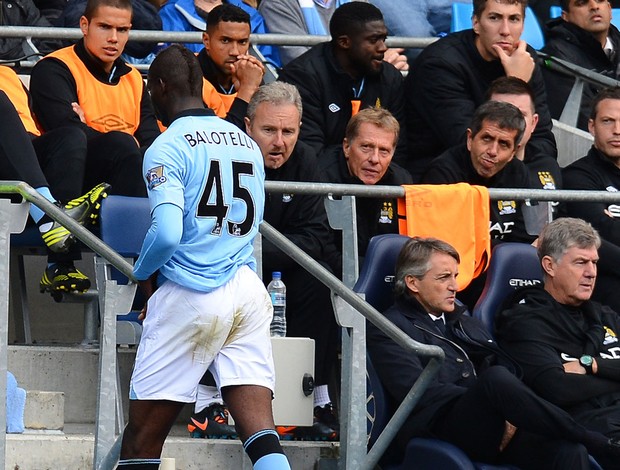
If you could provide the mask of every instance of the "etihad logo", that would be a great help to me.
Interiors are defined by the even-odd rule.
[[[541,280],[535,279],[521,279],[513,278],[509,280],[509,285],[514,288],[532,286],[538,285],[542,283]]]
[[[122,131],[132,129],[134,125],[125,121],[118,116],[111,114],[107,114],[91,121],[93,125],[94,124],[106,132],[115,131]]]

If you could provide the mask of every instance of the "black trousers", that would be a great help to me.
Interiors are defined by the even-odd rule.
[[[503,367],[496,366],[490,368],[480,375],[477,383],[451,405],[449,409],[434,423],[432,431],[439,438],[452,443],[464,450],[473,460],[482,462],[511,464],[523,469],[560,470],[590,468],[588,451],[584,445],[592,443],[592,433],[574,421],[569,414],[538,396]],[[500,453],[499,448],[507,421],[517,427],[517,432],[504,451]]]
[[[2,116],[2,123],[0,127],[0,179],[23,181],[35,188],[40,187],[47,187],[48,183],[39,165],[37,156],[31,142],[31,137],[26,131],[12,103],[4,92],[0,91],[0,116]]]

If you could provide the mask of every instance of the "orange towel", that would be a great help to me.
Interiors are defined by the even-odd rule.
[[[467,185],[467,182],[447,185],[404,185],[405,197],[398,200],[399,232],[404,235],[436,238],[446,241],[455,247],[461,258],[458,280],[459,290],[464,289],[476,277],[486,270],[491,254],[490,231],[490,201],[487,187]]]

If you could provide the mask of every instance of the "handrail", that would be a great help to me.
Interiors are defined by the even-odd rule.
[[[81,30],[77,28],[38,27],[26,26],[0,26],[0,37],[48,38],[65,39],[79,39],[83,36]],[[129,41],[150,42],[159,42],[202,43],[202,32],[194,32],[164,31],[144,30],[131,30],[129,34]],[[288,35],[272,33],[268,34],[251,34],[250,39],[252,43],[257,45],[268,44],[272,45],[311,46],[329,40],[330,36],[318,35]],[[439,39],[434,37],[389,37],[386,42],[389,47],[423,48]]]
[[[268,192],[325,195],[333,195],[337,196],[350,195],[361,197],[384,197],[397,198],[405,196],[405,190],[402,186],[366,185],[355,185],[323,183],[289,182],[265,181],[265,187]],[[507,199],[560,202],[564,201],[595,202],[620,202],[620,192],[569,190],[522,189],[514,188],[488,188],[490,199],[495,200]]]
[[[377,441],[358,468],[372,469],[421,396],[427,385],[437,373],[445,356],[441,348],[416,342],[404,333],[327,270],[267,223],[263,222],[260,227],[260,232],[276,245],[281,247],[294,260],[327,286],[337,295],[393,339],[405,349],[431,358],[423,373],[411,389]],[[132,266],[108,246],[25,183],[17,181],[0,181],[0,193],[19,194],[26,200],[38,206],[52,218],[65,226],[90,248],[107,260],[133,281]],[[318,194],[335,196],[352,195],[362,197],[404,197],[403,187],[281,182],[266,181],[265,186],[267,191],[278,193]],[[516,189],[499,189],[489,188],[490,199],[504,199],[554,201],[565,201],[570,200],[604,202],[620,202],[620,193],[612,193],[604,191],[583,191]],[[342,464],[348,469],[355,468],[346,461],[349,456],[345,454]],[[358,367],[360,364],[343,364],[343,367]]]
[[[17,194],[21,195],[25,200],[34,204],[48,214],[51,218],[64,226],[80,240],[91,249],[105,258],[129,279],[134,282],[136,282],[131,265],[121,256],[106,244],[77,222],[68,216],[59,208],[41,195],[29,185],[23,182],[17,181],[0,181],[0,193]]]
[[[384,452],[421,397],[423,393],[437,374],[445,358],[445,352],[438,346],[428,345],[418,342],[411,338],[357,294],[346,286],[329,271],[269,224],[263,220],[260,227],[260,233],[277,246],[301,266],[349,304],[397,343],[405,349],[405,353],[412,352],[418,355],[431,358],[395,413],[389,423],[390,432],[384,430],[379,437],[361,465],[362,469],[372,470],[379,461]],[[354,468],[345,462],[344,468]]]
[[[537,52],[538,56],[542,59],[543,66],[557,72],[567,75],[578,77],[590,83],[601,86],[608,87],[613,87],[620,86],[620,81],[609,77],[600,73],[590,70],[567,61],[542,52]]]

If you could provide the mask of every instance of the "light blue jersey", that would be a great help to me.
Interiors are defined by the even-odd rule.
[[[183,229],[180,242],[173,254],[160,268],[160,273],[166,278],[186,287],[200,291],[209,292],[225,284],[241,266],[247,265],[256,270],[252,244],[263,216],[264,204],[264,169],[262,156],[257,144],[237,127],[215,116],[209,109],[186,111],[176,118],[164,133],[160,135],[146,152],[143,166],[151,211],[163,204],[173,204],[183,211]],[[149,249],[145,246],[136,266],[148,265]],[[155,230],[167,230],[164,223]]]

